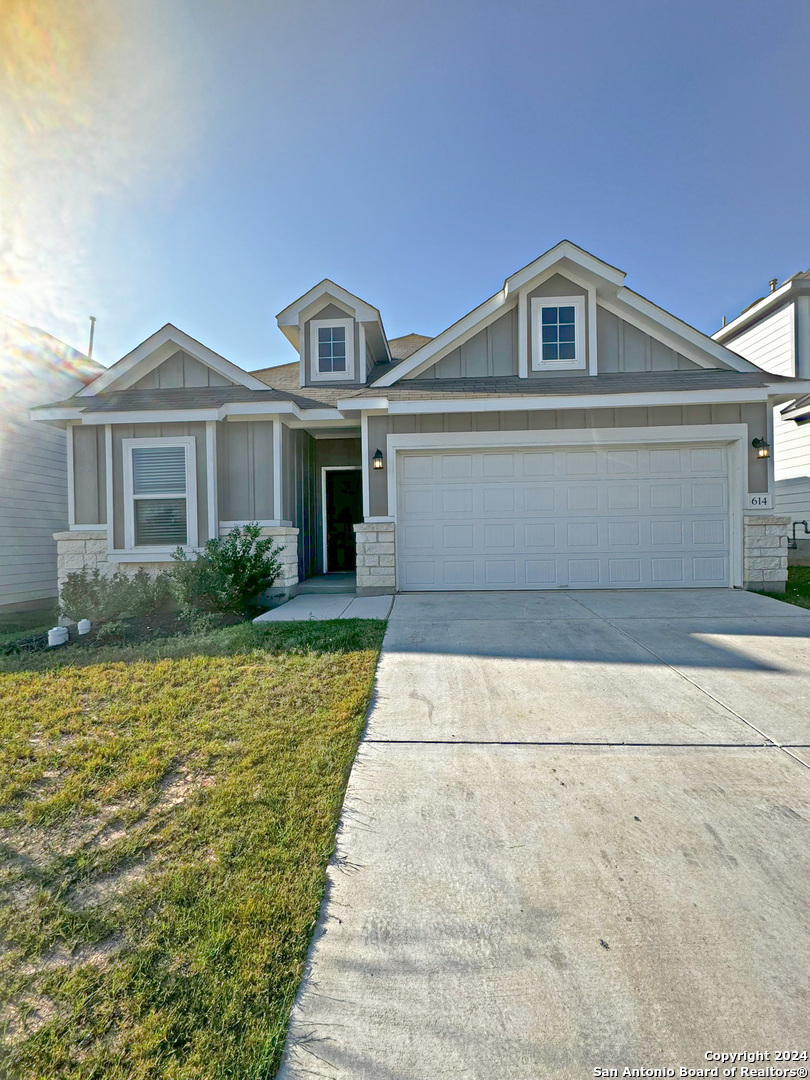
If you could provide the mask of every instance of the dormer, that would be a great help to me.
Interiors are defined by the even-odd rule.
[[[279,327],[299,353],[301,387],[327,385],[342,387],[365,385],[375,365],[388,365],[392,359],[379,311],[361,299],[326,278],[276,316]]]

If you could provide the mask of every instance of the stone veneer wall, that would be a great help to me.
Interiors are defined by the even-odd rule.
[[[758,591],[783,592],[787,581],[788,561],[788,535],[791,520],[788,516],[776,515],[755,516],[747,514],[744,518],[743,565],[744,588]]]
[[[377,595],[394,593],[396,589],[395,544],[394,524],[390,522],[368,523],[354,524],[356,540],[356,595]]]
[[[139,562],[134,557],[132,563],[108,560],[108,540],[106,530],[90,531],[70,531],[54,533],[54,538],[57,542],[58,583],[60,591],[67,574],[85,567],[91,570],[98,569],[111,575],[117,568],[133,574],[141,568],[154,575],[169,565],[166,561],[154,562]],[[271,592],[289,595],[295,592],[298,582],[298,529],[284,526],[262,527],[262,536],[271,536],[283,546],[280,558],[283,573]],[[229,529],[221,529],[220,536],[228,535]]]

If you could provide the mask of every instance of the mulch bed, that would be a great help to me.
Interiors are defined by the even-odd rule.
[[[68,643],[88,648],[99,648],[114,645],[132,645],[158,638],[189,634],[193,629],[189,621],[172,612],[156,614],[114,621],[114,633],[105,632],[105,628],[113,629],[113,623],[94,623],[90,632],[84,635],[79,635],[75,625],[70,627]],[[48,649],[48,636],[46,632],[18,638],[14,641],[0,645],[0,655],[41,652]],[[242,616],[232,615],[210,616],[212,629],[236,624],[245,620]]]

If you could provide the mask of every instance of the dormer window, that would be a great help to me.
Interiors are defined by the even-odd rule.
[[[582,296],[532,298],[532,370],[584,369],[586,365],[585,336],[585,302]]]
[[[351,318],[343,319],[313,320],[310,324],[310,368],[312,381],[355,381],[354,334],[354,322]]]
[[[323,374],[330,372],[346,372],[346,329],[342,326],[318,327],[318,373]]]

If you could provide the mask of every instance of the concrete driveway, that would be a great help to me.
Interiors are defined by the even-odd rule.
[[[768,1052],[775,1067],[774,1051],[810,1049],[810,613],[755,594],[710,590],[675,592],[599,592],[401,595],[389,621],[369,725],[351,776],[326,898],[291,1023],[281,1079],[392,1080],[584,1080],[598,1069],[713,1068],[706,1053]]]

